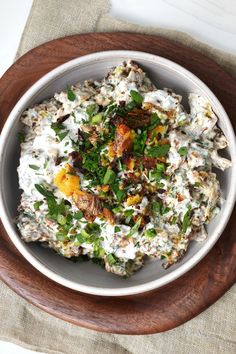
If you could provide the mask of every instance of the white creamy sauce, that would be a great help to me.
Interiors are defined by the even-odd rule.
[[[219,183],[215,174],[211,172],[212,164],[223,171],[231,166],[231,162],[218,154],[218,150],[227,147],[227,140],[216,125],[217,119],[207,99],[196,94],[189,94],[190,113],[186,112],[181,103],[181,97],[169,90],[157,89],[138,66],[129,61],[126,65],[117,66],[102,82],[88,82],[72,86],[75,100],[69,100],[67,92],[56,93],[53,98],[25,111],[21,119],[26,126],[26,140],[21,145],[21,155],[18,170],[20,190],[23,190],[18,225],[23,238],[27,242],[39,240],[48,242],[50,247],[67,257],[79,254],[80,245],[84,249],[82,253],[94,257],[94,243],[85,242],[81,245],[76,240],[67,243],[57,239],[56,234],[60,228],[56,220],[51,220],[47,217],[48,207],[44,196],[35,188],[36,184],[44,185],[53,193],[58,202],[66,200],[71,203],[71,212],[76,213],[78,208],[72,197],[66,197],[54,184],[54,177],[68,161],[68,154],[75,150],[74,143],[78,138],[78,129],[86,131],[89,125],[83,124],[90,119],[87,109],[91,104],[107,105],[113,102],[118,104],[122,101],[131,102],[131,90],[143,95],[143,104],[151,103],[150,113],[155,112],[161,120],[160,124],[169,125],[165,137],[169,145],[169,149],[166,159],[166,176],[161,175],[158,181],[160,185],[157,195],[157,203],[162,203],[159,216],[148,215],[150,208],[150,196],[142,196],[143,185],[148,182],[152,188],[156,182],[148,174],[142,173],[141,182],[126,187],[128,196],[142,195],[137,204],[129,205],[127,200],[123,202],[122,212],[116,212],[117,220],[121,220],[123,211],[131,211],[137,219],[144,215],[149,217],[141,232],[125,224],[112,224],[98,217],[94,221],[100,228],[99,240],[106,257],[111,254],[125,264],[129,260],[133,260],[139,268],[142,264],[136,255],[141,254],[153,257],[165,257],[170,264],[178,260],[179,250],[186,251],[190,238],[202,242],[207,236],[205,226],[219,211],[222,202]],[[61,140],[53,127],[59,119],[67,114],[71,115],[63,123],[65,135]],[[86,219],[74,220],[72,227],[81,231],[86,228]],[[89,188],[89,181],[84,178],[82,172],[78,172],[81,190]],[[104,160],[112,162],[113,158],[108,156],[108,147],[104,146],[100,153]],[[130,171],[118,171],[119,182],[125,181]],[[92,187],[90,191],[98,195],[96,188]],[[34,206],[37,202],[42,202],[36,210]],[[187,222],[191,212],[192,224]],[[115,232],[115,226],[119,227]]]
[[[165,110],[167,110],[176,109],[176,108],[179,104],[179,96],[173,96],[169,93],[167,91],[161,90],[155,90],[157,91],[150,92],[145,94],[144,98],[144,102],[149,102],[155,105],[159,106]]]

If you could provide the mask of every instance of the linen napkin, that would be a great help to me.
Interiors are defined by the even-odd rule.
[[[48,353],[83,354],[91,353],[106,354],[123,354],[127,353],[138,354],[165,354],[169,353],[180,354],[208,354],[217,353],[234,354],[236,350],[236,286],[232,287],[225,295],[203,313],[181,326],[168,332],[151,335],[131,336],[100,333],[78,327],[58,319],[33,306],[17,295],[0,281],[0,339],[16,343],[32,350]],[[120,21],[107,15],[109,4],[107,0],[35,0],[21,40],[17,55],[18,57],[32,48],[49,40],[67,35],[79,33],[110,31],[125,31],[155,34],[181,42],[202,52],[216,61],[236,78],[235,56],[221,51],[199,42],[186,34],[175,31],[141,26]]]

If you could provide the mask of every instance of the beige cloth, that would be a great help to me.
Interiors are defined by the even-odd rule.
[[[7,340],[37,351],[49,353],[84,354],[90,353],[103,354],[122,354],[126,353],[141,354],[190,354],[236,354],[236,286],[232,287],[224,296],[202,314],[176,329],[163,333],[153,335],[131,336],[98,333],[72,325],[49,315],[38,309],[18,296],[0,281],[0,339]],[[157,34],[179,41],[204,53],[215,60],[236,77],[235,57],[212,48],[195,40],[183,33],[155,28],[148,28],[119,21],[107,15],[109,5],[107,0],[35,0],[19,47],[18,56],[32,48],[48,40],[71,34],[99,31],[133,31]]]

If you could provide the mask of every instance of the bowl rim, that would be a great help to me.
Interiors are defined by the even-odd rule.
[[[102,296],[124,296],[137,294],[153,290],[163,286],[177,279],[199,263],[211,249],[220,237],[231,215],[234,206],[236,195],[236,184],[232,182],[236,179],[236,164],[232,165],[231,177],[227,202],[222,211],[222,216],[211,238],[206,240],[205,244],[187,261],[171,272],[157,279],[141,284],[127,287],[111,288],[107,288],[84,285],[74,281],[69,280],[50,269],[40,261],[22,241],[19,235],[11,224],[11,218],[8,214],[2,188],[4,184],[2,169],[4,165],[5,147],[5,143],[12,128],[16,123],[23,106],[30,100],[44,90],[47,85],[66,73],[72,71],[78,66],[87,65],[91,62],[97,62],[112,58],[121,58],[121,60],[132,59],[136,61],[141,60],[151,63],[156,62],[159,66],[167,67],[173,71],[185,77],[196,86],[203,90],[205,95],[217,109],[219,119],[224,121],[231,145],[230,154],[231,152],[232,161],[236,161],[236,142],[233,128],[229,118],[223,107],[218,99],[205,83],[191,72],[180,65],[166,58],[145,52],[128,50],[109,50],[90,54],[73,59],[55,68],[43,76],[32,85],[23,95],[18,101],[10,113],[2,130],[0,146],[0,213],[3,223],[8,235],[15,246],[28,262],[40,272],[52,280],[68,288],[85,293]]]

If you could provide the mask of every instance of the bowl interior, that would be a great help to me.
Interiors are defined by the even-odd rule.
[[[19,204],[20,194],[16,169],[18,165],[20,152],[17,136],[17,132],[21,130],[21,125],[19,121],[19,117],[22,111],[27,107],[53,96],[54,93],[66,89],[67,85],[88,79],[100,79],[106,76],[107,72],[113,67],[119,64],[124,60],[129,58],[131,54],[127,53],[126,54],[112,55],[99,60],[91,59],[86,63],[76,65],[72,68],[68,68],[53,78],[45,85],[32,97],[27,101],[18,113],[18,117],[12,125],[10,133],[4,147],[2,165],[2,191],[5,208],[12,226],[17,231],[14,225],[14,219],[17,213],[17,205]],[[113,289],[126,288],[148,283],[161,278],[181,267],[200,251],[202,247],[214,237],[217,224],[222,217],[223,208],[220,213],[208,227],[209,238],[202,243],[192,242],[186,255],[181,261],[167,270],[164,270],[161,266],[162,261],[147,261],[146,266],[129,279],[124,279],[112,274],[108,273],[96,265],[91,262],[79,263],[73,263],[56,254],[51,250],[42,248],[39,244],[26,244],[20,241],[38,261],[52,271],[66,279],[78,284],[99,288]],[[172,89],[183,96],[183,103],[187,108],[187,95],[191,92],[207,95],[203,88],[184,73],[177,70],[175,66],[164,64],[157,59],[153,61],[149,59],[142,59],[132,54],[132,59],[136,60],[140,66],[144,69],[158,88],[168,87]],[[231,168],[223,173],[217,171],[224,197],[226,201],[229,195],[229,191],[231,176]],[[221,120],[220,125],[227,138],[230,139],[225,121]],[[220,116],[219,106],[212,99],[212,97],[208,97],[211,101],[216,114]],[[230,149],[224,152],[230,158]]]

